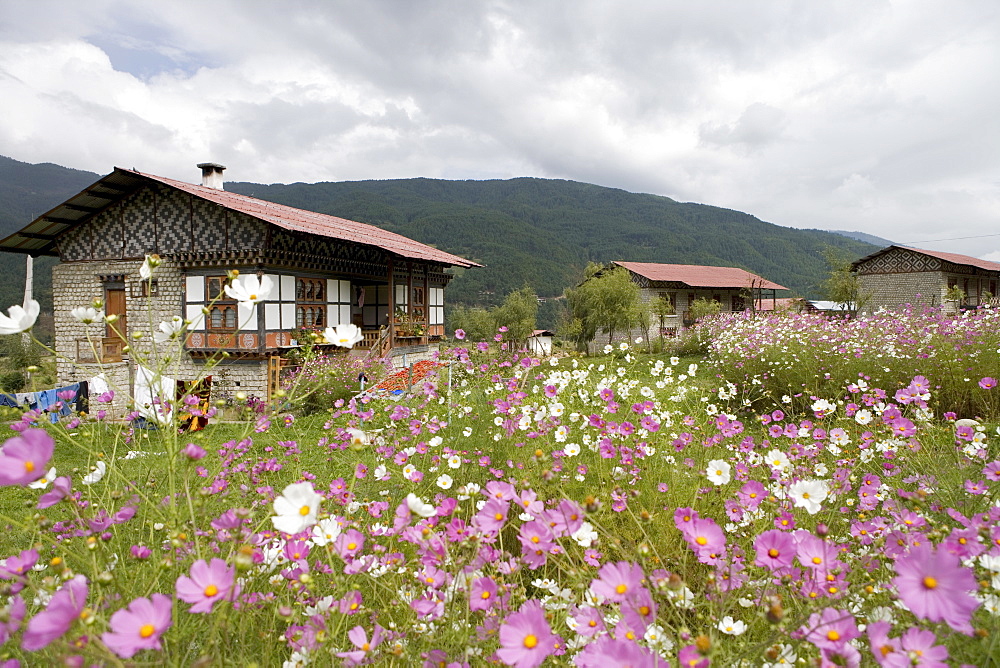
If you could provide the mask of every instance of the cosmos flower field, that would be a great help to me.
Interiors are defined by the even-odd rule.
[[[0,510],[6,533],[0,540],[0,661],[5,665],[307,665],[540,666],[986,666],[1000,654],[1000,468],[996,376],[1000,376],[996,315],[979,311],[962,317],[908,313],[846,324],[793,315],[710,324],[711,351],[704,359],[657,357],[625,345],[598,356],[535,358],[495,344],[456,341],[440,355],[437,372],[403,394],[375,393],[309,416],[295,413],[298,399],[318,389],[301,382],[245,424],[214,424],[195,434],[71,416],[54,425],[34,413],[8,415],[12,430],[0,453]]]

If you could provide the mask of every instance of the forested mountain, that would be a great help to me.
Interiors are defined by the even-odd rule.
[[[273,201],[374,224],[487,265],[481,269],[468,269],[449,287],[449,302],[493,304],[528,281],[542,298],[556,296],[577,279],[588,261],[606,262],[611,260],[737,266],[751,270],[804,296],[819,297],[818,286],[828,273],[820,251],[829,244],[859,257],[876,250],[874,246],[829,232],[786,228],[767,223],[744,213],[712,206],[676,202],[670,198],[569,181],[528,178],[506,180],[454,181],[423,179],[280,185],[229,183],[226,189]]]
[[[579,279],[588,261],[606,262],[612,260],[740,266],[788,287],[795,293],[815,297],[827,270],[820,251],[830,244],[860,258],[876,247],[835,233],[780,227],[736,211],[706,205],[676,202],[670,198],[569,181],[529,178],[482,181],[452,181],[418,178],[399,180],[280,185],[228,182],[225,189],[292,206],[370,223],[486,265],[458,272],[448,291],[448,303],[487,306],[499,303],[508,292],[529,283],[541,297],[554,298]],[[5,237],[98,179],[99,175],[47,164],[32,165],[0,157],[0,234]],[[20,302],[23,291],[24,256],[0,253],[0,265],[8,279],[0,285],[0,307]],[[45,306],[51,304],[48,263],[36,260],[36,292]]]

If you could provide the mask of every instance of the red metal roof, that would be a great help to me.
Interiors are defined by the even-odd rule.
[[[888,252],[895,248],[898,248],[911,251],[928,256],[937,258],[954,264],[970,266],[993,272],[1000,272],[1000,263],[993,262],[966,255],[921,249],[898,245],[892,245],[875,252],[853,263],[853,267],[856,268],[861,264],[868,260]]]
[[[658,282],[679,282],[693,288],[744,288],[751,287],[780,290],[785,290],[785,287],[767,280],[746,270],[730,267],[724,267],[615,261],[614,263],[650,280]]]

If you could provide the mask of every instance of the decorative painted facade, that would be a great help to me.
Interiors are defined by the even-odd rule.
[[[871,312],[884,308],[891,309],[905,304],[933,306],[944,305],[946,309],[974,308],[985,304],[998,305],[997,292],[1000,281],[1000,264],[964,255],[919,249],[893,245],[858,260],[852,266],[859,279],[862,294],[868,297],[861,310]],[[957,301],[946,300],[948,293],[956,294],[955,287],[964,295]]]
[[[168,359],[165,374],[182,381],[212,374],[215,389],[265,396],[274,384],[273,367],[301,332],[349,322],[361,327],[366,339],[358,346],[380,356],[406,353],[413,362],[444,336],[444,290],[449,280],[448,267],[478,264],[369,225],[266,202],[221,190],[221,178],[194,185],[128,170],[118,169],[0,243],[1,250],[59,257],[62,262],[52,271],[59,382],[89,378],[103,371],[117,388],[133,386],[136,370],[133,359]],[[230,270],[270,277],[274,287],[266,300],[248,309],[227,297],[223,290]],[[160,322],[180,315],[193,323],[179,355],[151,340]],[[81,324],[69,314],[74,307],[90,305],[96,299],[103,301],[106,314],[119,316],[116,323]],[[158,254],[163,260],[149,281],[141,279],[138,272],[147,254]],[[222,350],[227,354],[225,360],[209,362]],[[206,164],[210,168],[221,175],[221,166]]]

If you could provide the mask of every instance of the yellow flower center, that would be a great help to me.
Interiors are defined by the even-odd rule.
[[[495,520],[497,521],[501,521],[503,518],[503,514],[498,512],[498,513],[495,514]]]
[[[34,471],[35,467],[34,463],[30,460],[26,460],[24,463],[25,472],[30,473]]]
[[[650,614],[651,610],[652,609],[648,606],[640,606],[639,611],[642,616],[646,616]]]
[[[488,591],[484,591],[481,593],[481,597],[484,601],[485,600],[489,599],[491,597],[491,593]]]
[[[299,509],[299,514],[302,516],[306,516],[310,513],[311,509],[308,505],[304,505]]]
[[[708,539],[706,537],[702,536],[698,536],[695,541],[698,545],[703,546],[707,544],[708,543]]]
[[[529,649],[533,649],[538,644],[538,640],[536,636],[531,633],[524,638],[523,643],[524,647]]]
[[[366,642],[362,645],[361,650],[365,652],[368,652],[370,648],[370,644]]]
[[[772,548],[768,550],[768,556],[772,558],[777,558],[780,553],[776,548]]]
[[[923,586],[927,589],[935,589],[938,585],[937,581],[934,577],[926,576],[922,582]]]
[[[350,609],[352,610],[356,610],[359,606],[356,602],[350,605]]]
[[[217,585],[211,584],[204,588],[204,595],[207,597],[211,597],[217,595],[219,591]]]
[[[840,639],[840,634],[835,630],[830,630],[827,634],[828,640],[835,642]]]
[[[349,550],[353,550],[357,548],[357,544],[354,542],[352,542],[347,544],[347,549]]]
[[[148,638],[152,636],[155,631],[155,627],[150,624],[144,624],[140,629],[139,634],[143,639]]]
[[[817,565],[821,564],[822,563],[822,559],[821,558],[817,556],[818,557],[813,557],[812,562],[813,563]]]
[[[257,295],[256,294],[252,294],[248,296],[250,300],[255,300],[257,299]]]
[[[536,544],[540,542],[540,538],[537,536],[532,536],[530,540],[532,541],[530,542],[536,543]]]
[[[620,595],[625,593],[627,590],[627,585],[623,584],[618,584],[615,589],[616,593]]]
[[[810,497],[809,493],[807,492],[806,492],[802,494],[802,498],[805,499],[809,499]]]

